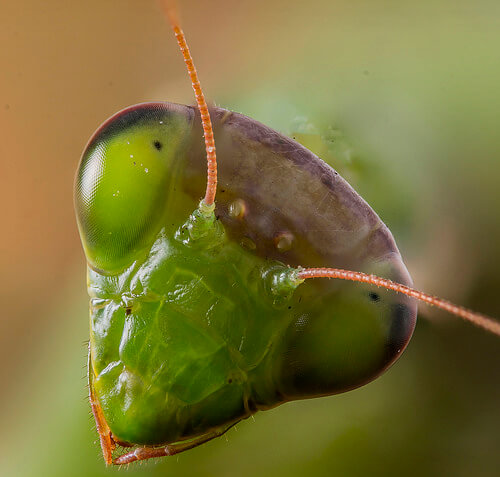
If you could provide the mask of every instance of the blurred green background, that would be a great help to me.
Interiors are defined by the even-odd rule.
[[[183,22],[207,97],[218,105],[244,113],[304,142],[334,164],[391,228],[417,287],[500,318],[500,188],[500,3],[496,0],[371,0],[256,0],[249,2],[181,0]],[[155,0],[22,1],[2,0],[0,7],[0,140],[3,217],[1,229],[0,322],[0,476],[102,476],[118,471],[104,467],[86,397],[85,372],[88,319],[84,261],[73,215],[72,196],[73,175],[86,140],[104,119],[127,105],[151,99],[193,104],[192,92],[176,44]],[[500,467],[500,339],[434,310],[422,308],[415,335],[402,359],[388,373],[366,387],[338,396],[288,404],[243,422],[224,437],[177,457],[130,467],[126,475],[215,476],[331,476],[498,476]]]

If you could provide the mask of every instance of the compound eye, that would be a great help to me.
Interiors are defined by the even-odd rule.
[[[135,120],[127,120],[122,114],[110,120],[98,131],[83,153],[75,184],[75,205],[81,238],[89,264],[92,268],[107,273],[113,273],[123,270],[141,255],[153,242],[161,227],[162,220],[166,213],[170,173],[173,159],[179,147],[179,122],[174,121],[167,124],[156,119],[142,117]]]

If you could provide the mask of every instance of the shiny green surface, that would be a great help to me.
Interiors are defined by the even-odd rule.
[[[247,416],[255,406],[251,380],[255,369],[268,353],[272,340],[289,321],[288,315],[274,309],[270,300],[263,300],[255,286],[251,289],[247,286],[248,274],[258,272],[260,261],[229,243],[215,253],[192,253],[182,244],[160,233],[146,262],[126,271],[119,279],[120,286],[114,287],[111,279],[89,270],[89,279],[92,289],[91,344],[95,389],[100,399],[109,425],[118,439],[133,443],[152,444],[172,442]]]
[[[76,181],[77,194],[75,203],[79,218],[79,225],[87,258],[94,268],[113,272],[120,271],[149,246],[154,239],[166,210],[164,204],[172,187],[170,180],[173,175],[172,162],[181,147],[186,136],[187,122],[181,115],[170,117],[167,125],[160,119],[148,121],[148,126],[144,127],[140,122],[122,132],[118,131],[111,133],[107,128],[87,146],[86,159],[81,165]]]
[[[177,441],[241,419],[260,409],[271,407],[287,400],[342,391],[368,379],[383,366],[387,358],[384,344],[390,331],[386,329],[384,315],[373,315],[367,302],[354,308],[356,296],[319,297],[302,301],[301,288],[287,300],[280,300],[277,305],[263,277],[276,264],[261,259],[226,240],[213,250],[191,249],[161,231],[145,262],[137,262],[118,276],[106,276],[89,269],[91,304],[91,345],[93,382],[109,426],[119,440],[139,444],[157,444]]]
[[[222,428],[256,412],[288,401],[342,392],[369,382],[387,368],[403,350],[414,327],[414,308],[409,307],[405,298],[388,292],[321,281],[310,281],[277,297],[272,290],[273,274],[282,268],[279,262],[259,253],[261,237],[239,241],[225,232],[232,219],[185,212],[195,205],[183,188],[183,164],[192,149],[179,147],[191,133],[192,108],[166,103],[136,105],[115,115],[96,132],[82,158],[75,195],[80,230],[89,262],[88,283],[91,300],[91,382],[113,435],[120,441],[140,445],[155,445],[176,442]],[[367,246],[361,250],[365,268],[389,277],[409,279],[389,232],[369,209],[353,209],[353,191],[341,181],[334,190],[337,210],[346,224],[328,225],[322,235],[336,245],[348,235],[367,234]],[[264,144],[241,138],[238,147],[252,149],[257,161],[260,153],[271,154],[265,135],[276,138],[278,134],[246,118],[239,130],[227,129],[226,135],[258,131]],[[323,176],[288,164],[289,173],[276,168],[274,175],[290,174],[292,180],[321,184],[322,195],[330,193],[321,180]],[[222,180],[232,157],[223,147]],[[181,139],[169,140],[169,134],[183,124]],[[314,256],[314,248],[305,241],[301,252]],[[259,176],[243,176],[243,184],[257,183]],[[136,224],[132,238],[127,231],[130,223]],[[354,257],[360,256],[359,245],[352,246]],[[286,214],[288,201],[280,205]],[[118,186],[122,199],[114,196]],[[231,193],[230,182],[223,192]],[[295,152],[300,146],[291,144]]]

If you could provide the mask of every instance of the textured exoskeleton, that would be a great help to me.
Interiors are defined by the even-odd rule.
[[[123,110],[104,123],[87,145],[76,177],[75,200],[79,228],[88,262],[88,284],[91,301],[90,377],[92,389],[113,435],[118,442],[147,446],[180,442],[224,429],[259,410],[271,408],[287,401],[341,393],[369,382],[389,367],[400,355],[411,337],[416,321],[416,304],[407,297],[371,286],[326,280],[308,281],[292,292],[278,296],[271,292],[274,272],[284,266],[330,266],[370,272],[410,286],[411,280],[388,228],[342,177],[303,146],[250,118],[219,108],[211,108],[220,170],[215,221],[208,236],[193,237],[189,219],[203,194],[206,178],[206,162],[199,113],[192,107],[166,103],[145,103]]]

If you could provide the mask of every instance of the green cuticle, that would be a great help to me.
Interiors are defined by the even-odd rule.
[[[266,290],[272,300],[274,306],[281,306],[288,302],[297,288],[303,281],[298,276],[299,269],[296,269],[282,265],[278,265],[267,270],[263,273],[263,277]]]
[[[288,271],[286,279],[288,284],[294,289],[304,282],[304,279],[300,278],[299,276],[299,272],[303,269],[302,267],[298,267],[297,269],[290,268]]]
[[[283,267],[283,270],[274,272],[272,280],[272,290],[273,294],[278,295],[287,295],[294,292],[293,291],[304,281],[298,277],[298,270],[293,268]]]
[[[215,203],[208,205],[202,200],[193,212],[188,219],[177,231],[175,235],[176,239],[188,247],[197,246],[201,246],[208,249],[213,248],[223,243],[225,236],[225,231],[223,226],[215,215]]]
[[[197,211],[204,217],[208,219],[211,218],[215,219],[215,201],[211,204],[206,204],[205,200],[204,199],[200,201]]]

